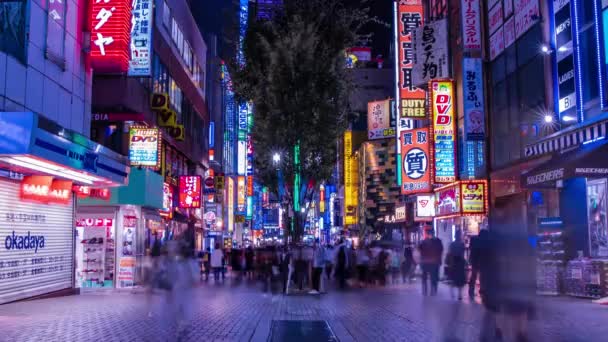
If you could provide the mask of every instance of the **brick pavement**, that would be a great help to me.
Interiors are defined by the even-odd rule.
[[[476,341],[483,312],[482,307],[475,303],[453,302],[445,290],[437,298],[421,297],[418,286],[401,285],[391,288],[355,290],[343,293],[334,291],[322,296],[283,296],[262,293],[259,287],[232,284],[216,285],[211,284],[196,288],[190,293],[183,293],[188,299],[184,307],[178,308],[174,299],[159,295],[149,296],[142,293],[120,292],[89,294],[16,303],[0,306],[0,341],[246,341],[263,341],[267,340],[271,319],[305,320],[327,320],[340,341],[446,341],[445,336],[453,337],[450,341]],[[608,307],[591,304],[585,300],[566,298],[540,298],[538,302],[538,318],[532,323],[533,341],[605,341],[608,334]]]

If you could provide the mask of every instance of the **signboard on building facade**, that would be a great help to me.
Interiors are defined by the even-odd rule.
[[[246,207],[246,181],[245,176],[238,176],[237,179],[237,209],[239,213],[243,213],[245,211]]]
[[[201,208],[202,187],[201,186],[202,180],[201,176],[179,176],[179,208]]]
[[[424,118],[423,112],[420,109],[420,100],[425,101],[426,97],[425,91],[419,88],[415,87],[412,77],[412,72],[414,65],[414,54],[413,37],[415,30],[423,25],[423,5],[421,0],[400,0],[397,7],[397,30],[398,62],[399,98],[400,99],[399,108],[400,118],[412,117],[417,118]],[[419,101],[409,102],[406,100],[419,100]]]
[[[401,193],[405,195],[432,191],[431,180],[432,157],[429,150],[430,138],[428,128],[421,128],[402,132],[400,140],[403,158],[402,165],[402,178]]]
[[[388,138],[395,138],[395,128],[391,124],[391,117],[390,119],[391,110],[390,105],[392,101],[388,100],[369,102],[368,105],[368,113],[367,117],[368,127],[368,139],[372,140]]]
[[[406,222],[407,218],[407,208],[405,204],[401,204],[403,205],[397,205],[395,208],[395,215],[394,213],[395,222],[398,223]]]
[[[450,183],[456,181],[456,127],[455,123],[456,119],[454,97],[454,86],[452,80],[434,80],[429,83],[429,88],[431,92],[431,111],[432,109],[431,141],[434,164],[432,168],[433,172],[433,183]]]
[[[515,22],[513,16],[505,21],[503,28],[503,32],[504,48],[506,48],[510,46],[514,43],[516,39],[515,32]]]
[[[447,19],[444,19],[428,23],[416,29],[414,37],[415,55],[416,57],[412,72],[413,83],[417,86],[428,83],[432,79],[449,77],[448,39],[447,28],[448,30]]]
[[[432,221],[435,214],[435,195],[417,195],[416,198],[416,211],[415,220],[416,222],[427,221]]]
[[[503,24],[503,14],[502,1],[498,1],[492,8],[488,8],[488,23],[489,33],[492,34],[496,32]]]
[[[116,73],[128,72],[131,51],[130,47],[131,33],[132,5],[132,0],[90,1],[89,2],[89,21],[91,29],[90,42],[91,50],[90,54],[91,58],[91,65],[97,72]]]
[[[514,11],[513,0],[503,0],[503,9],[504,17],[505,19],[512,15]]]
[[[159,210],[159,212],[160,216],[165,217],[171,219],[173,218],[173,187],[169,184],[165,182],[164,184],[163,182],[163,208]]]
[[[514,6],[515,29],[516,37],[518,38],[530,29],[540,18],[540,13],[539,4],[538,0],[514,0],[513,4]]]
[[[558,113],[560,116],[565,112],[576,107],[576,96],[575,73],[573,49],[573,43],[572,22],[570,4],[570,0],[555,0],[553,8],[554,12],[554,16],[556,51],[557,75],[558,107]]]
[[[226,190],[227,192],[226,196],[228,225],[227,229],[230,234],[233,231],[234,227],[234,195],[235,197],[234,188],[234,181],[232,177],[227,177],[227,186]]]
[[[456,183],[442,188],[436,189],[435,194],[435,203],[436,207],[435,211],[436,217],[455,215],[460,214],[461,207],[460,198],[460,184]]]
[[[142,126],[132,126],[129,130],[129,134],[130,138],[129,143],[129,158],[131,166],[139,166],[148,167],[156,170],[160,168],[162,143],[161,133],[158,128],[150,128]]]
[[[466,140],[485,140],[485,123],[484,100],[483,86],[482,61],[480,58],[463,58],[463,99]]]
[[[500,27],[489,39],[490,60],[493,60],[504,51],[504,42],[503,27]]]
[[[487,182],[484,180],[477,180],[475,181],[465,181],[461,182],[462,211],[463,214],[483,214],[487,213],[487,207],[488,195]]]
[[[152,0],[133,0],[132,16],[131,21],[132,25],[131,30],[131,58],[129,63],[128,76],[151,76],[152,39],[152,32],[153,28],[152,23],[153,11]]]
[[[462,0],[461,3],[462,28],[463,36],[463,46],[465,50],[481,50],[480,8],[480,4],[479,0]]]
[[[358,197],[359,185],[358,181],[359,177],[358,170],[358,164],[357,159],[353,152],[352,131],[349,130],[344,133],[344,208],[345,212],[344,219],[344,225],[351,225],[357,223],[356,212],[356,208],[358,204]]]

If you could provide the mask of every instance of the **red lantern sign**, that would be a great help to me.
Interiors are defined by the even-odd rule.
[[[112,73],[127,72],[130,58],[130,40],[131,34],[132,0],[90,0],[90,11],[89,16],[90,20],[91,32],[90,44],[91,50],[91,65],[97,71]]]
[[[201,208],[201,176],[180,176],[179,183],[179,208]]]

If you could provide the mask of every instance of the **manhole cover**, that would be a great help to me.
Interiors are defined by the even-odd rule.
[[[329,325],[326,321],[305,321],[283,320],[273,320],[272,322],[270,334],[268,341],[271,342],[280,342],[287,341],[291,342],[308,341],[338,341],[338,340],[332,331]]]

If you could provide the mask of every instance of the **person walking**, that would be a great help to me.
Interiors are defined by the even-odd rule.
[[[319,294],[321,290],[320,283],[321,285],[321,278],[325,262],[325,254],[324,256],[325,251],[324,247],[319,243],[319,239],[317,238],[314,245],[313,258],[313,265],[312,285],[313,289],[308,293],[313,294]]]
[[[402,273],[403,283],[410,282],[411,284],[412,278],[413,269],[415,265],[413,254],[413,248],[411,242],[408,240],[405,245],[403,254],[404,258],[402,265]]]
[[[391,248],[390,253],[390,264],[391,280],[391,284],[397,284],[398,282],[400,270],[401,263],[401,259],[399,251],[395,249],[393,251]]]
[[[357,271],[359,283],[359,287],[364,287],[367,281],[368,276],[369,262],[370,260],[367,249],[361,247],[356,250],[356,259]]]
[[[448,277],[451,282],[451,294],[454,299],[454,290],[457,289],[458,296],[458,300],[462,300],[462,290],[466,282],[466,277],[465,270],[466,266],[465,257],[465,246],[462,240],[460,231],[455,234],[455,240],[450,244],[446,258],[446,264],[448,267]]]
[[[428,281],[430,277],[430,294],[433,296],[437,294],[438,283],[439,279],[439,271],[441,264],[441,260],[443,252],[443,246],[441,240],[434,236],[434,230],[426,230],[425,239],[420,243],[419,247],[422,271],[422,287],[423,295],[428,295]]]
[[[474,298],[476,290],[477,282],[479,274],[480,262],[480,255],[482,250],[480,245],[480,241],[487,232],[488,231],[484,229],[479,232],[478,236],[471,237],[470,246],[470,250],[469,261],[471,266],[471,270],[468,285],[468,292],[470,298]]]
[[[325,266],[326,276],[328,280],[331,278],[332,270],[333,272],[334,254],[334,249],[332,245],[330,244],[329,243],[325,251]]]
[[[346,245],[344,239],[341,239],[339,244],[336,249],[335,258],[335,270],[334,272],[336,277],[337,277],[340,289],[346,289],[346,280],[348,277],[349,262],[348,257],[349,252]]]
[[[250,245],[245,251],[244,260],[245,258],[245,275],[248,280],[254,279],[254,251],[253,249]]]
[[[215,244],[215,248],[213,251],[211,255],[211,266],[213,270],[214,274],[214,279],[217,283],[219,281],[220,273],[221,271],[223,274],[223,264],[224,254],[222,250],[220,249],[220,245],[221,244],[217,243]],[[223,275],[222,278],[223,280]]]

